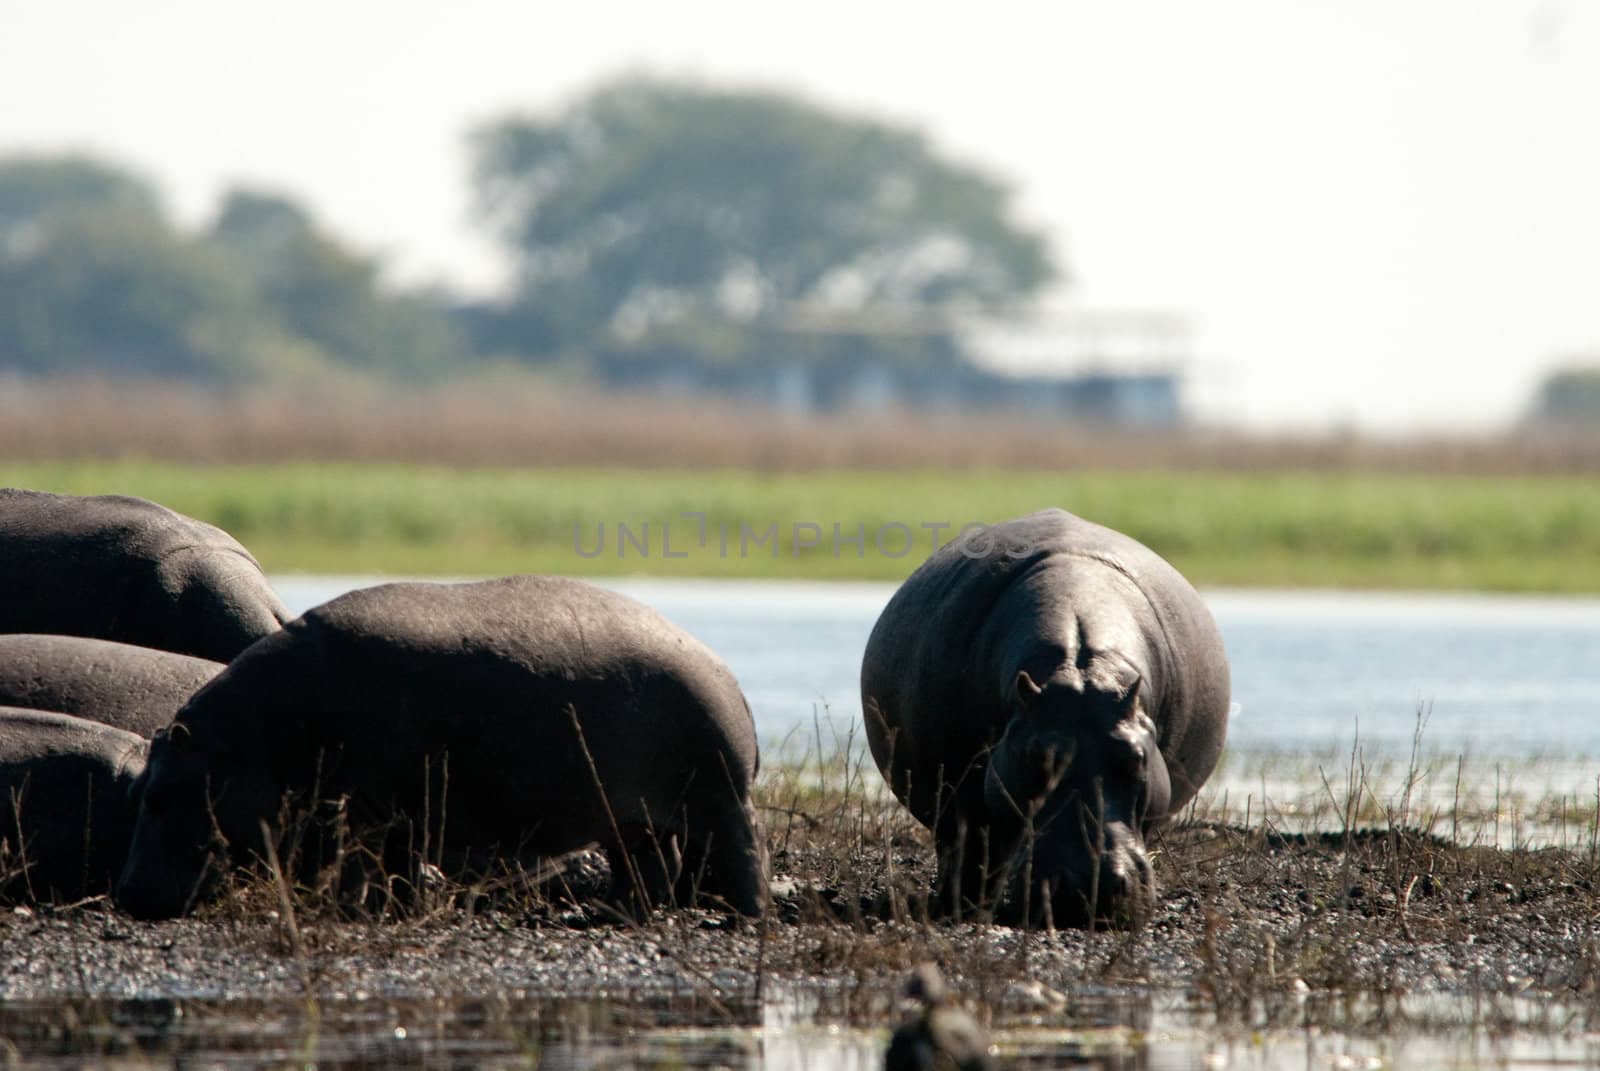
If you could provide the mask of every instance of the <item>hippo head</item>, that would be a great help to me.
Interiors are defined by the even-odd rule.
[[[1008,726],[991,753],[983,791],[990,815],[1010,817],[1020,829],[1003,907],[1034,924],[1049,918],[1054,924],[1080,926],[1101,922],[1124,925],[1139,917],[1153,899],[1154,881],[1143,843],[1144,823],[1166,814],[1171,792],[1167,768],[1158,747],[1156,727],[1144,709],[1139,674],[1125,664],[1057,675],[1039,686],[1025,670],[1017,674]]]
[[[275,817],[281,789],[242,755],[210,734],[179,721],[155,734],[144,771],[134,787],[139,804],[126,862],[115,884],[114,898],[119,907],[140,919],[179,917],[214,891],[229,860],[247,861],[261,850],[263,819]]]

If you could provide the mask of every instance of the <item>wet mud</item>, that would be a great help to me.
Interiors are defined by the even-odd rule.
[[[934,959],[1015,1065],[1076,1055],[1099,1067],[1145,1066],[1153,1015],[1196,1025],[1210,1039],[1235,1031],[1330,1031],[1380,1037],[1467,1017],[1484,1030],[1520,1001],[1562,1011],[1544,1029],[1585,1036],[1600,993],[1600,906],[1594,857],[1574,850],[1502,851],[1399,830],[1297,837],[1200,822],[1157,835],[1152,844],[1161,890],[1151,914],[1130,931],[1032,931],[925,919],[922,894],[931,876],[928,847],[915,835],[777,846],[774,911],[757,923],[689,910],[660,912],[643,922],[622,920],[596,903],[446,901],[418,917],[359,921],[303,904],[289,920],[248,890],[192,919],[141,924],[99,901],[65,908],[15,906],[0,917],[0,1050],[19,1060],[92,1054],[165,1060],[187,1052],[252,1063],[311,1056],[325,1066],[444,1062],[662,1066],[772,1066],[775,1018],[791,1043],[838,1050],[833,1067],[867,1058],[901,1014],[899,987],[909,966]]]

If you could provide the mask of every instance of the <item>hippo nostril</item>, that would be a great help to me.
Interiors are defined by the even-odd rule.
[[[1127,865],[1113,870],[1102,878],[1101,900],[1112,905],[1123,903],[1134,894],[1139,884],[1136,874]]]
[[[1130,856],[1132,866],[1131,871],[1131,877],[1138,887],[1145,892],[1153,891],[1155,883],[1153,869],[1146,855],[1142,852],[1132,852]]]
[[[1097,916],[1109,920],[1130,920],[1139,914],[1155,895],[1153,873],[1145,853],[1135,850],[1123,850],[1106,854],[1102,862],[1096,909]]]

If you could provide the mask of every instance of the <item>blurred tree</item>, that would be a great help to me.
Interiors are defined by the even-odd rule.
[[[81,156],[21,157],[0,161],[0,252],[9,252],[37,237],[41,226],[52,217],[78,211],[116,209],[132,216],[144,216],[156,221],[165,217],[157,192],[141,178],[110,165]]]
[[[88,373],[227,381],[324,375],[332,371],[410,379],[442,375],[461,351],[441,298],[393,292],[383,287],[378,266],[318,231],[304,209],[281,197],[245,191],[230,193],[209,233],[195,237],[175,229],[151,184],[135,174],[84,157],[0,159],[0,369],[35,375]]]
[[[352,253],[320,231],[304,208],[281,196],[250,190],[234,190],[226,196],[210,235],[215,244],[232,255],[239,266],[253,280],[264,306],[276,317],[282,332],[315,345],[334,363],[399,378],[422,378],[446,373],[460,348],[440,301],[425,296],[384,291],[377,262]]]
[[[32,374],[108,373],[233,379],[250,366],[250,325],[256,321],[254,300],[248,282],[202,244],[176,233],[167,222],[160,200],[146,181],[112,166],[76,157],[32,158],[0,162],[0,365]]]
[[[796,304],[845,310],[890,306],[911,315],[967,305],[993,305],[1028,297],[1053,275],[1044,240],[1009,220],[1010,189],[975,168],[941,158],[918,131],[837,115],[780,93],[716,90],[698,85],[632,78],[601,87],[553,118],[511,117],[486,125],[473,136],[477,210],[519,257],[519,287],[497,326],[527,351],[597,345],[609,334],[637,338],[668,324],[701,319],[754,323]]]
[[[1575,358],[1570,366],[1559,369],[1547,375],[1537,390],[1529,413],[1528,422],[1533,425],[1586,426],[1600,429],[1600,354],[1586,358]]]

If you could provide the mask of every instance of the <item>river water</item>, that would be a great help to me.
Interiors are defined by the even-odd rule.
[[[1231,661],[1234,709],[1229,728],[1230,750],[1324,754],[1360,744],[1369,755],[1401,755],[1410,749],[1420,709],[1425,712],[1424,743],[1428,750],[1518,760],[1579,761],[1600,755],[1600,599],[1301,591],[1212,591],[1204,594],[1221,628]],[[868,634],[895,586],[888,584],[775,581],[699,581],[625,579],[600,582],[649,604],[702,639],[730,664],[749,698],[763,743],[769,747],[797,734],[810,737],[821,718],[839,734],[860,723],[858,672]],[[296,613],[366,582],[357,578],[286,576],[274,580],[284,599]]]

